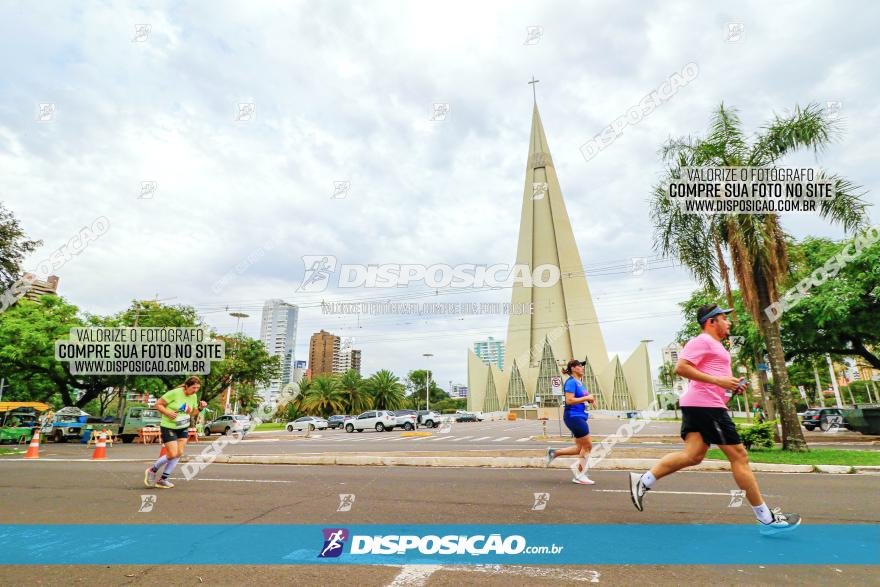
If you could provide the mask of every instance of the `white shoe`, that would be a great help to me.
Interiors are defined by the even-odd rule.
[[[587,485],[591,485],[595,484],[595,481],[591,480],[585,473],[578,473],[571,481],[576,484]]]

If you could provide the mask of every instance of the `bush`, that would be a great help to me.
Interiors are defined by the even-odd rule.
[[[751,451],[752,447],[759,448],[773,448],[774,444],[774,432],[777,424],[776,420],[748,425],[736,424],[737,431],[746,449]]]

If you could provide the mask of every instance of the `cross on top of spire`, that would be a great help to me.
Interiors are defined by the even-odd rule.
[[[532,85],[533,91],[533,99],[536,104],[536,85],[534,85],[540,81],[541,80],[536,80],[533,74],[532,79],[532,80],[527,83],[531,85]]]

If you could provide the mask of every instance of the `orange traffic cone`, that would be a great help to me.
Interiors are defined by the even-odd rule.
[[[92,460],[102,460],[106,459],[106,433],[102,432],[96,445],[95,451],[94,451],[92,456]]]
[[[24,457],[26,459],[39,459],[40,429],[41,428],[35,428],[34,433],[32,438],[28,449]]]

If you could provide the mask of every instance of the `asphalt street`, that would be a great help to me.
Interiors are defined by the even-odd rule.
[[[645,513],[634,510],[625,489],[625,471],[594,471],[597,486],[587,487],[571,484],[568,471],[547,469],[448,469],[393,467],[322,467],[275,465],[212,465],[193,481],[178,479],[173,490],[149,490],[142,485],[142,462],[26,461],[19,459],[0,460],[0,523],[9,524],[165,524],[169,523],[238,524],[380,524],[385,523],[588,524],[753,524],[749,506],[730,507],[730,490],[736,488],[729,473],[684,472],[660,482],[648,497]],[[2,584],[200,585],[205,583],[229,585],[278,583],[337,585],[572,585],[595,582],[617,585],[676,585],[702,580],[720,585],[825,583],[865,585],[876,581],[876,568],[859,566],[589,566],[415,567],[209,566],[130,566],[7,567],[0,569]],[[880,523],[880,475],[794,475],[758,474],[768,504],[801,513],[809,524]],[[341,493],[356,495],[351,511],[338,511]],[[151,512],[139,512],[143,494],[157,494]],[[550,496],[544,510],[534,510],[536,492]],[[193,542],[211,538],[191,535]]]

